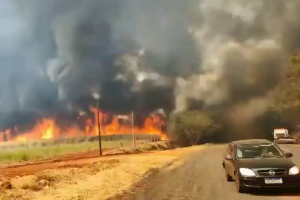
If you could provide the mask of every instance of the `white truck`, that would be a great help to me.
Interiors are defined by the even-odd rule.
[[[276,128],[278,129],[274,129],[273,133],[274,137],[274,143],[295,143],[295,139],[289,135],[288,130],[289,129],[283,128]]]

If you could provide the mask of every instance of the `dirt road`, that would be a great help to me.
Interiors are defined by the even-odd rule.
[[[266,192],[256,191],[252,194],[240,194],[236,192],[234,182],[228,183],[225,179],[221,163],[223,154],[226,148],[226,145],[216,145],[190,154],[185,156],[179,161],[169,168],[160,170],[158,173],[140,183],[140,187],[135,191],[126,195],[121,199],[132,200],[242,200],[270,200],[300,200],[300,192],[295,191],[271,190]],[[299,167],[300,165],[300,146],[292,145],[281,145],[282,148],[294,153],[293,159]]]

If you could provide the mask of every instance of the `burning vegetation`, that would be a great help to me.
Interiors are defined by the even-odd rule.
[[[83,113],[77,117],[78,125],[81,121],[84,125],[84,128],[79,127],[81,126],[75,125],[63,129],[58,126],[55,119],[48,118],[44,118],[38,121],[31,130],[22,132],[18,131],[18,126],[13,129],[8,129],[2,132],[0,142],[11,141],[28,141],[46,139],[55,139],[59,138],[68,137],[89,136],[98,135],[98,115],[99,117],[100,127],[100,131],[101,135],[112,135],[123,134],[121,135],[130,134],[144,134],[153,135],[157,136],[162,139],[166,139],[165,126],[163,119],[163,115],[159,114],[154,114],[147,116],[141,125],[135,125],[135,118],[137,117],[132,114],[126,115],[115,115],[109,114],[99,111],[99,116],[97,108],[92,107],[91,112],[93,113],[93,117],[89,117]]]

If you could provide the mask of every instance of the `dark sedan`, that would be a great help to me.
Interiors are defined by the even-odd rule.
[[[222,163],[227,181],[235,181],[236,185],[237,191],[241,193],[248,191],[249,188],[282,187],[300,187],[300,179],[299,168],[289,158],[293,156],[292,153],[284,153],[277,145],[270,141],[266,140],[242,140],[240,141],[236,141],[229,144]]]

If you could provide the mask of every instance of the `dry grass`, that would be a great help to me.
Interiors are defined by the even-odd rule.
[[[0,196],[0,200],[16,199],[21,200],[31,200],[36,199],[51,200],[55,199],[60,200],[70,200],[74,199],[93,200],[97,200],[106,199],[126,191],[133,184],[137,182],[151,170],[158,169],[165,163],[174,159],[174,157],[170,156],[147,155],[143,156],[131,155],[115,159],[110,158],[94,163],[89,164],[80,168],[67,168],[45,171],[32,176],[18,177],[10,179],[14,189],[7,190]],[[48,183],[46,184],[41,184],[41,181]]]
[[[12,193],[6,192],[8,193],[0,193],[0,200],[29,200],[33,199],[29,196],[25,196],[25,193],[20,192],[16,192]]]
[[[165,150],[174,149],[175,147],[175,146],[167,141],[159,141],[161,142],[149,143],[143,143],[145,144],[138,145],[135,147],[126,147],[115,149],[111,151],[106,153],[107,154],[118,154],[123,153],[128,154],[132,154],[144,152],[157,151],[161,151]]]
[[[35,182],[31,182],[33,183],[28,183],[24,184],[21,188],[25,190],[27,190],[38,191],[43,189],[42,186],[41,186],[37,183]]]
[[[106,158],[77,167],[70,165],[65,168],[56,169],[44,171],[31,176],[17,177],[10,180],[13,188],[0,193],[0,200],[33,200],[38,199],[47,200],[51,200],[55,199],[60,200],[104,200],[128,192],[131,187],[133,185],[149,175],[149,172],[153,172],[158,173],[161,167],[164,166],[164,170],[170,170],[182,164],[182,160],[177,158],[205,148],[205,146],[198,146],[196,147],[185,148],[140,155],[134,155],[120,156],[116,158]],[[166,163],[170,163],[170,162],[174,163],[166,166]]]
[[[55,176],[52,174],[44,173],[40,173],[42,174],[38,174],[36,178],[37,183],[38,182],[42,180],[45,180],[49,182],[50,183],[54,183],[55,181],[59,181],[60,176],[59,178],[59,176]]]
[[[1,190],[8,190],[13,189],[13,187],[10,181],[3,181],[0,185]]]
[[[38,191],[43,190],[43,189],[53,185],[55,182],[59,182],[60,178],[60,176],[56,176],[52,174],[46,173],[40,173],[42,174],[37,174],[31,181],[26,183],[26,181],[21,187],[21,189],[34,191]]]
[[[91,170],[91,167],[80,170],[76,172],[77,176],[72,179],[76,184],[71,184],[64,182],[60,182],[58,189],[54,190],[46,195],[43,195],[43,199],[73,199],[96,200],[106,199],[120,193],[129,188],[132,184],[136,182],[145,174],[151,169],[155,168],[159,168],[164,163],[173,159],[172,157],[150,156],[133,156],[118,161],[113,164],[106,165],[105,163],[102,163],[95,168],[99,170],[94,171],[95,167]]]

